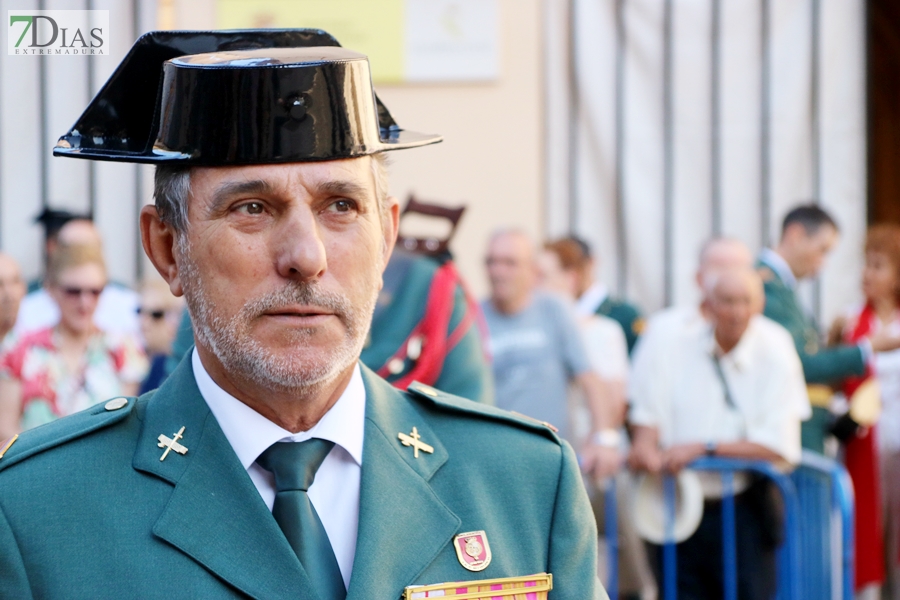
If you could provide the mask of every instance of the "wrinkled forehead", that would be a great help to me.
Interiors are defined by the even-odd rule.
[[[714,296],[732,298],[743,298],[754,299],[763,293],[762,280],[756,272],[750,269],[743,269],[739,270],[725,270],[719,274],[713,289]]]
[[[336,160],[254,165],[213,167],[194,167],[191,171],[191,193],[195,200],[211,200],[211,195],[238,188],[243,184],[254,184],[273,193],[288,193],[304,190],[310,193],[321,192],[337,192],[342,190],[375,197],[376,189],[371,156]]]

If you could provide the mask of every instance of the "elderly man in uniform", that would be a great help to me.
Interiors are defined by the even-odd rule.
[[[359,364],[358,359],[397,230],[398,202],[389,196],[381,152],[437,142],[440,138],[400,130],[372,92],[367,57],[338,47],[333,37],[315,29],[217,32],[161,32],[144,35],[70,133],[59,141],[56,154],[157,163],[155,205],[143,208],[140,219],[144,249],[175,295],[184,295],[196,327],[197,346],[159,390],[136,399],[123,397],[30,432],[0,447],[0,598],[142,598],[161,595],[189,598],[397,599],[435,595],[467,597],[488,579],[495,597],[552,587],[555,600],[606,597],[596,577],[595,527],[572,449],[544,425],[415,384],[402,393]]]
[[[819,452],[824,452],[825,440],[833,420],[830,411],[832,392],[831,386],[840,385],[847,377],[863,375],[875,352],[889,351],[900,347],[900,339],[884,332],[855,344],[843,344],[828,348],[822,347],[817,325],[802,307],[796,293],[798,282],[803,279],[815,277],[821,269],[827,255],[838,241],[839,231],[836,222],[827,212],[815,205],[802,205],[789,211],[783,221],[780,242],[772,249],[765,248],[760,254],[757,265],[765,286],[765,315],[783,326],[791,333],[802,363],[814,416],[803,424],[803,447]]]

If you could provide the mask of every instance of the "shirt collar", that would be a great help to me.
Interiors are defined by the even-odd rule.
[[[366,393],[359,366],[355,366],[349,383],[339,399],[314,427],[307,431],[294,434],[280,427],[225,391],[214,382],[204,367],[195,348],[192,354],[193,371],[200,392],[245,469],[249,468],[264,450],[280,440],[300,442],[314,437],[331,441],[340,446],[361,466],[365,417],[365,405]]]
[[[797,285],[797,279],[790,267],[783,257],[773,250],[765,247],[760,254],[760,260],[776,272],[780,279],[791,289],[795,289]]]
[[[753,356],[753,345],[754,333],[757,327],[756,323],[761,317],[757,315],[752,317],[746,329],[738,343],[729,353],[722,355],[715,338],[712,324],[707,323],[704,334],[707,339],[708,349],[710,356],[719,356],[721,360],[730,362],[739,371],[743,371],[745,367],[749,367]]]
[[[576,305],[577,312],[582,315],[589,315],[594,314],[607,298],[609,294],[608,289],[603,283],[595,282],[578,299]]]

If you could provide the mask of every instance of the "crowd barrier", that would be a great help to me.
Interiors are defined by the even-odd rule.
[[[754,473],[770,479],[780,492],[785,508],[785,539],[778,553],[778,583],[777,600],[825,599],[838,600],[853,600],[853,498],[852,485],[845,469],[839,463],[814,453],[804,452],[800,465],[790,474],[782,473],[766,462],[719,458],[702,458],[691,464],[689,468],[720,473],[725,494],[722,505],[724,582],[723,599],[737,600],[737,562],[734,497],[728,492],[733,488],[733,474],[737,471]],[[618,541],[616,483],[610,479],[605,490],[605,532],[608,549],[608,576],[605,585],[611,600],[618,599]],[[663,547],[663,579],[660,583],[660,600],[677,600],[677,554],[675,544],[670,542]],[[663,484],[667,527],[671,533],[674,523],[675,499],[675,478],[666,477]]]

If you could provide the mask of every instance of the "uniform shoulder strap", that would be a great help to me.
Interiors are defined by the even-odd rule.
[[[406,389],[411,397],[418,401],[423,401],[439,408],[455,412],[462,413],[518,427],[550,439],[557,443],[562,442],[557,433],[557,428],[550,424],[518,413],[503,410],[483,403],[479,403],[446,393],[419,382],[414,382]]]
[[[73,415],[24,432],[0,443],[0,472],[7,468],[37,454],[90,434],[95,431],[109,427],[123,420],[131,414],[137,402],[137,397],[118,397]]]

